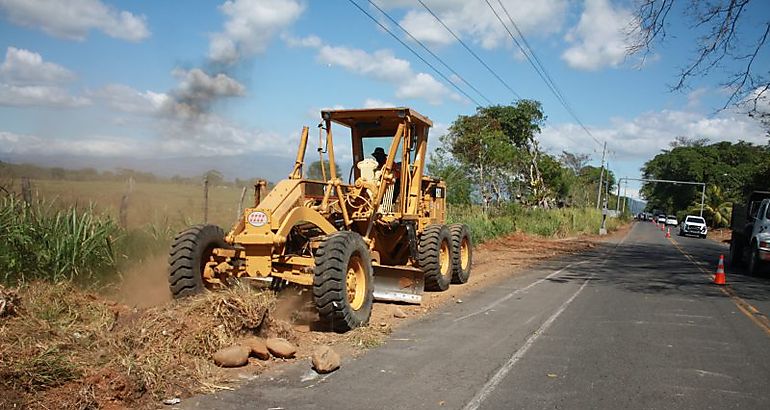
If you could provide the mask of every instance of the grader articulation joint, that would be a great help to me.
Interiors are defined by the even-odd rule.
[[[263,280],[279,286],[288,283],[312,288],[313,298],[321,319],[329,322],[335,331],[342,332],[368,323],[374,299],[420,304],[423,291],[444,291],[452,283],[466,283],[470,275],[472,260],[472,246],[469,228],[463,224],[445,225],[446,186],[444,181],[424,175],[430,120],[409,108],[322,111],[319,141],[322,179],[305,179],[303,175],[309,128],[303,128],[295,164],[288,178],[277,183],[268,194],[255,195],[255,207],[247,208],[228,233],[213,225],[196,225],[175,236],[170,253],[169,282],[173,297],[181,297],[225,286],[235,279]],[[332,129],[333,124],[349,128],[353,162],[347,184],[338,177]]]

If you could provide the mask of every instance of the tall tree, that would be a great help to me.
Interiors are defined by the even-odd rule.
[[[572,171],[575,175],[579,175],[580,172],[587,164],[591,159],[590,155],[587,154],[571,153],[567,151],[562,151],[562,153],[559,157],[559,161],[566,167]]]
[[[322,172],[322,164],[320,160],[312,162],[308,167],[305,174],[305,178],[315,180],[323,181],[325,173],[327,180],[330,176],[330,171],[328,162],[324,162],[323,166],[324,170]],[[338,166],[335,170],[337,179],[341,177],[341,172]]]

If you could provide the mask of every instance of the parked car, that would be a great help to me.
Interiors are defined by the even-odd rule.
[[[665,224],[667,225],[676,226],[678,225],[678,221],[675,215],[668,215],[665,220]]]
[[[705,220],[701,217],[692,215],[687,215],[685,219],[680,226],[679,231],[680,236],[692,235],[696,235],[702,238],[706,238],[708,230]]]
[[[659,223],[665,224],[666,220],[666,215],[664,214],[658,214],[656,218],[656,222]]]
[[[732,234],[728,261],[733,264],[744,262],[748,265],[748,274],[757,275],[763,272],[770,264],[770,192],[760,191],[753,191],[744,202],[734,204],[731,219]]]

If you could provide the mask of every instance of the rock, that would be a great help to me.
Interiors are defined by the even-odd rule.
[[[293,358],[297,351],[297,347],[283,338],[269,338],[266,343],[268,351],[274,356],[278,358]]]
[[[338,353],[328,346],[324,345],[318,347],[313,353],[311,359],[313,368],[319,373],[323,374],[332,372],[336,370],[340,367],[341,360]]]
[[[456,302],[457,304],[461,304],[464,302],[460,299],[457,299]]]
[[[241,345],[250,349],[250,355],[262,360],[266,360],[270,358],[270,353],[268,350],[266,342],[263,338],[255,337],[249,337],[251,338],[244,339],[241,343]]]
[[[393,309],[393,317],[398,318],[405,318],[408,316],[407,315],[400,307],[396,306]]]
[[[171,398],[163,400],[163,404],[168,405],[175,405],[181,403],[181,399],[177,397],[173,397],[175,398]]]
[[[214,353],[213,358],[215,364],[221,367],[239,367],[247,364],[250,351],[249,347],[239,346],[233,346],[221,349]]]

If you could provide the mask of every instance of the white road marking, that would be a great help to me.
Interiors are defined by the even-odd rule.
[[[501,303],[508,300],[519,293],[524,292],[537,285],[563,272],[573,266],[574,266],[589,262],[587,260],[571,263],[560,269],[555,271],[544,277],[522,288],[517,289],[496,300],[485,307],[479,310],[457,318],[453,320],[456,322],[461,321],[480,314],[488,312]]]
[[[515,364],[526,354],[529,349],[535,342],[552,324],[587,285],[591,279],[589,276],[577,291],[559,307],[556,312],[551,315],[524,343],[481,389],[474,397],[464,408],[466,410],[477,410],[481,404],[494,390],[510,371]]]
[[[511,357],[484,385],[468,404],[464,408],[464,410],[476,410],[507,375],[513,367],[527,352],[537,340],[555,321],[566,309],[571,303],[584,289],[593,277],[593,271],[576,292],[568,299],[531,335],[527,339],[524,343]],[[604,260],[600,263],[596,265],[597,268],[604,265],[608,262],[610,255],[620,246],[625,243],[628,233],[615,246],[612,250],[606,254]],[[563,271],[572,265],[588,262],[587,260],[571,264],[520,290],[525,290],[530,287],[545,280],[549,277]]]

